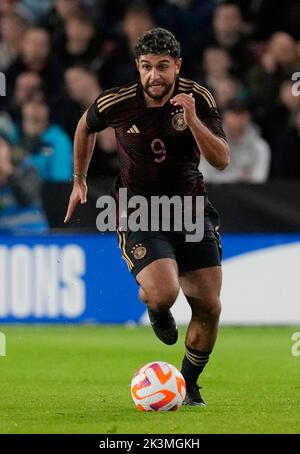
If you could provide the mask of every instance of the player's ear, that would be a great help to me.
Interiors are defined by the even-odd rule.
[[[177,58],[175,61],[175,70],[177,76],[179,74],[182,63],[182,58]]]
[[[136,66],[139,71],[139,59],[135,59]]]

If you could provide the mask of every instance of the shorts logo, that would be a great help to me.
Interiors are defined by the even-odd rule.
[[[171,115],[174,115],[172,119],[172,124],[175,130],[176,129],[178,131],[182,131],[186,129],[187,127],[187,125],[184,119],[184,115],[182,111],[176,111],[176,113]]]
[[[147,252],[146,248],[140,244],[136,244],[138,245],[134,246],[131,252],[132,252],[135,258],[135,259],[139,260],[145,257],[145,256]]]

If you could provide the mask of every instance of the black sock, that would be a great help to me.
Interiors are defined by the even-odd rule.
[[[209,358],[211,352],[202,352],[198,351],[186,346],[186,352],[182,363],[182,367],[181,372],[184,377],[187,384],[187,387],[191,387],[196,385],[199,376],[208,362]]]

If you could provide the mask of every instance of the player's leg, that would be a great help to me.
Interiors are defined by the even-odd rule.
[[[208,361],[216,340],[218,332],[219,319],[221,311],[220,294],[222,278],[221,266],[214,266],[191,271],[181,272],[179,278],[182,289],[192,309],[192,317],[187,330],[185,342],[186,350],[182,365],[182,371],[187,383],[187,396],[186,403],[192,405],[200,405],[204,403],[198,390],[197,381]]]
[[[136,279],[140,286],[140,298],[147,306],[150,321],[154,331],[160,340],[169,345],[174,344],[177,340],[178,336],[178,332],[175,321],[170,311],[170,309],[174,303],[179,293],[179,285],[177,264],[174,259],[166,258],[162,258],[154,261],[145,267],[136,275]]]
[[[179,291],[178,269],[176,261],[173,259],[167,258],[163,258],[154,261],[141,270],[136,277],[137,282],[140,284],[140,297],[151,310],[156,311],[166,311],[170,309],[178,295]]]
[[[150,321],[156,335],[166,344],[174,344],[178,337],[178,333],[175,321],[169,309],[175,301],[179,292],[178,270],[175,258],[176,257],[173,245],[167,236],[162,233],[156,232],[133,232],[131,231],[123,232],[118,228],[119,246],[122,251],[122,256],[126,263],[131,273],[134,275],[137,282],[141,286],[140,297],[147,305]]]
[[[215,266],[187,272],[180,273],[180,283],[184,293],[192,309],[192,317],[186,333],[186,345],[195,350],[204,351],[211,351],[216,341],[218,330],[218,325],[221,309],[221,305],[219,296],[220,294],[222,278],[221,266]]]

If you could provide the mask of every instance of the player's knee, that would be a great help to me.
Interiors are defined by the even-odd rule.
[[[206,313],[209,318],[215,320],[219,320],[221,313],[222,308],[221,305],[219,298],[212,298],[209,302],[206,307]]]
[[[204,318],[210,320],[217,321],[219,320],[222,308],[221,306],[220,299],[217,297],[212,297],[205,300],[206,301],[201,301],[197,306],[193,308],[193,313],[195,316],[199,316],[200,320]]]
[[[142,302],[146,303],[147,301],[146,293],[145,292],[142,287],[140,287],[139,292],[139,298]]]
[[[162,311],[166,311],[170,309],[173,305],[178,295],[179,291],[179,287],[175,286],[171,286],[173,287],[164,288],[159,290],[159,289],[155,290],[149,298],[149,305],[152,309]]]

